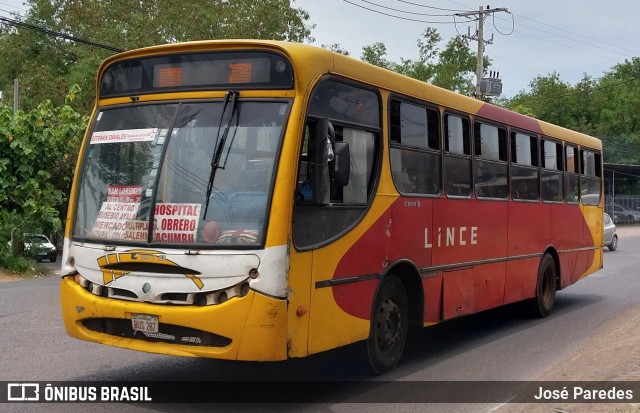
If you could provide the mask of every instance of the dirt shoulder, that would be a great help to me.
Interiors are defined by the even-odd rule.
[[[567,382],[576,381],[640,381],[640,335],[637,330],[640,323],[640,304],[619,315],[614,321],[603,326],[569,358],[556,365],[535,380],[540,382],[557,381]],[[537,412],[568,412],[572,413],[579,412],[598,413],[602,412],[625,413],[635,413],[640,412],[640,404],[615,403],[607,404],[598,403],[584,404],[553,402],[554,403],[524,404],[507,404],[494,411],[514,413]],[[640,236],[640,226],[632,227],[617,227],[617,233],[623,241],[625,237]],[[638,401],[640,396],[634,393],[634,400]]]
[[[601,328],[570,358],[558,364],[535,380],[542,382],[560,381],[564,382],[579,381],[592,381],[596,382],[609,381],[640,381],[640,334],[637,334],[637,327],[640,323],[640,304],[617,317],[617,321]],[[525,413],[532,412],[536,413],[561,412],[573,413],[578,412],[598,413],[602,412],[625,413],[635,413],[640,412],[640,404],[618,403],[594,403],[590,404],[565,403],[556,401],[551,403],[505,404],[493,412]],[[634,394],[634,400],[638,400],[639,395]]]

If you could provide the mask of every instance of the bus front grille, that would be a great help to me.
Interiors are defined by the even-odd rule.
[[[134,331],[131,324],[131,320],[127,319],[105,318],[91,318],[82,320],[82,324],[90,330],[115,336],[142,340],[154,342],[163,342],[186,345],[214,347],[226,347],[233,341],[229,338],[208,332],[186,327],[163,323],[159,324],[159,333],[150,333]]]

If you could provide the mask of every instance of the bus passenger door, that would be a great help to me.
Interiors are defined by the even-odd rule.
[[[298,181],[298,192],[294,210],[293,239],[297,250],[292,260],[310,269],[309,353],[315,353],[367,338],[371,307],[381,267],[384,263],[386,245],[384,232],[389,220],[380,217],[377,208],[368,209],[372,188],[378,137],[375,133],[338,124],[333,125],[326,119],[309,118],[307,122]],[[380,208],[383,215],[387,208]],[[292,265],[291,278],[294,270]]]

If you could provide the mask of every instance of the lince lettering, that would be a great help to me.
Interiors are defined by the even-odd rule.
[[[451,247],[460,246],[477,245],[478,241],[478,228],[474,226],[472,227],[439,227],[432,232],[429,228],[425,228],[424,233],[425,238],[424,243],[424,249],[432,249],[434,246],[438,248],[443,247]]]

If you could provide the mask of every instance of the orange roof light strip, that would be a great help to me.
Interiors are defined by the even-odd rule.
[[[229,76],[228,83],[247,83],[251,82],[252,63],[230,63],[230,72]]]
[[[182,69],[179,67],[165,67],[159,69],[158,76],[158,87],[171,87],[180,86],[182,83]]]

